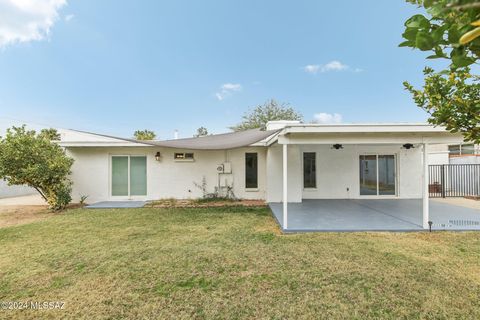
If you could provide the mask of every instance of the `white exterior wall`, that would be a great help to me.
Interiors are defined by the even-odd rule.
[[[266,198],[267,202],[281,202],[282,200],[283,181],[282,170],[283,166],[282,155],[282,146],[277,144],[270,147],[267,151],[267,196]],[[289,145],[288,148],[288,196],[288,202],[301,202],[302,198],[302,189],[301,187],[303,183],[302,164],[302,155],[300,152],[299,146],[293,145]]]
[[[433,145],[429,146],[429,154],[428,159],[429,165],[434,165],[449,164],[449,154],[448,145],[444,144],[439,144],[441,145]]]
[[[421,147],[408,150],[401,148],[401,145],[344,145],[344,149],[337,150],[331,149],[331,145],[289,145],[288,174],[288,190],[289,202],[299,202],[303,199],[329,199],[372,198],[372,196],[360,196],[359,175],[359,156],[363,154],[392,154],[396,155],[397,177],[397,198],[422,198],[422,157]],[[267,166],[268,170],[267,201],[272,202],[280,202],[282,198],[282,167],[281,146],[276,146],[268,149]],[[316,152],[317,189],[303,190],[303,152]],[[377,198],[393,197],[391,196],[373,196]]]
[[[282,198],[282,145],[275,144],[267,149],[263,147],[252,147],[229,150],[205,151],[150,147],[82,147],[68,148],[67,153],[75,159],[72,171],[73,189],[72,196],[77,202],[81,195],[88,195],[87,202],[130,199],[128,197],[112,197],[110,177],[111,173],[110,162],[111,155],[145,155],[147,159],[147,197],[132,197],[131,199],[148,200],[167,198],[201,198],[201,190],[195,186],[193,182],[201,183],[204,175],[206,179],[208,192],[212,192],[217,184],[225,185],[225,181],[233,185],[235,195],[240,198],[249,199],[265,199],[269,202],[280,202]],[[344,149],[337,150],[331,149],[331,145],[288,145],[288,202],[300,202],[304,199],[333,199],[366,198],[359,195],[359,154],[395,154],[397,169],[397,197],[402,198],[422,198],[422,171],[421,148],[407,150],[398,145],[344,145]],[[317,152],[317,188],[313,190],[303,190],[303,152]],[[258,152],[258,190],[245,190],[245,152]],[[173,159],[174,152],[194,152],[195,162],[178,162]],[[217,174],[216,166],[224,162],[230,162],[232,166],[232,174]],[[155,154],[158,150],[162,156],[161,162],[155,161]]]
[[[76,147],[67,149],[67,153],[75,159],[72,171],[73,190],[72,195],[74,201],[78,201],[81,195],[88,195],[87,202],[122,200],[128,199],[151,200],[166,198],[197,198],[202,196],[201,190],[195,186],[194,182],[201,184],[204,175],[206,179],[208,192],[212,192],[219,182],[219,176],[216,171],[217,165],[227,161],[232,163],[232,174],[222,174],[220,181],[223,186],[226,178],[229,184],[233,184],[235,196],[246,199],[264,199],[266,184],[266,148],[260,147],[243,148],[231,150],[205,151],[150,147]],[[147,160],[147,196],[135,197],[111,197],[111,173],[110,160],[112,155],[145,155]],[[252,190],[245,190],[245,152],[258,152],[258,189]],[[174,161],[174,152],[194,152],[195,162],[184,162]],[[161,154],[161,161],[155,161],[155,154],[158,150]]]

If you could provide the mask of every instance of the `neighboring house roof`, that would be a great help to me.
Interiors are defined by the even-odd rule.
[[[60,142],[60,145],[67,147],[104,146],[134,146],[138,145],[147,146],[155,146],[181,149],[204,150],[219,150],[239,148],[253,145],[271,136],[281,130],[270,130],[252,129],[243,131],[212,135],[200,137],[169,140],[138,140],[88,132],[76,130],[70,130],[72,132],[90,136],[89,139],[82,136],[71,139],[67,137]],[[101,138],[96,141],[90,138],[92,135]]]

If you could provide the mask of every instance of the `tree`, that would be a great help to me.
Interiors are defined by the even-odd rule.
[[[39,134],[39,136],[43,137],[52,141],[60,141],[60,135],[57,130],[53,128],[48,128],[50,129],[42,129]]]
[[[303,120],[303,116],[292,108],[289,103],[280,103],[273,99],[272,99],[262,104],[264,105],[259,105],[249,112],[245,114],[242,118],[242,122],[230,128],[234,131],[242,131],[250,129],[261,128],[265,128],[267,121],[284,120],[296,120],[301,121]]]
[[[193,136],[196,137],[200,137],[207,136],[209,134],[207,128],[206,128],[202,126],[203,127],[201,127],[197,129],[197,133]]]
[[[34,130],[26,130],[25,125],[21,127],[14,127],[7,129],[6,137],[0,137],[0,179],[6,180],[9,185],[27,185],[37,190],[52,210],[60,210],[65,208],[71,200],[71,182],[68,177],[71,172],[71,168],[73,161],[58,144],[52,142],[51,136],[44,133],[37,134]]]
[[[156,137],[156,135],[153,131],[145,129],[146,130],[138,130],[134,132],[134,138],[138,140],[154,140]]]
[[[426,59],[437,59],[441,58],[450,60],[449,69],[436,72],[431,68],[424,68],[425,82],[422,90],[417,90],[409,82],[404,82],[405,89],[412,93],[414,100],[418,106],[429,113],[429,123],[444,126],[451,132],[461,132],[467,140],[480,142],[480,103],[479,99],[480,85],[479,77],[470,73],[469,66],[480,59],[480,1],[466,0],[408,0],[406,1],[418,5],[426,10],[427,16],[420,14],[414,15],[405,22],[404,41],[400,45],[434,53]]]
[[[451,74],[447,77],[435,72],[430,68],[425,68],[424,72],[425,78],[425,83],[422,90],[416,90],[410,84],[405,83],[406,89],[412,93],[415,103],[430,114],[430,123],[437,125],[444,125],[448,131],[462,133],[467,141],[472,141],[480,144],[480,77],[471,75],[467,70],[459,70]]]

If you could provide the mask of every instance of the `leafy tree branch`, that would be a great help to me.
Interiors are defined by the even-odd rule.
[[[149,130],[145,129],[146,130],[136,130],[134,133],[134,138],[137,140],[154,140],[156,137],[156,135],[154,131]]]
[[[461,132],[467,141],[480,142],[480,84],[479,77],[471,73],[470,65],[477,64],[480,57],[480,1],[468,0],[406,0],[425,9],[427,15],[417,14],[409,18],[405,23],[405,30],[402,36],[406,40],[398,46],[409,47],[433,53],[426,59],[446,59],[451,61],[448,70],[441,70],[436,72],[431,68],[424,68],[425,81],[422,89],[415,89],[409,82],[404,82],[405,88],[411,93],[416,104],[421,108],[429,113],[429,122],[435,125],[445,126],[451,132]]]
[[[233,131],[242,131],[250,129],[260,128],[264,128],[268,121],[283,120],[295,120],[302,121],[303,117],[300,113],[295,110],[287,103],[280,103],[273,99],[272,99],[262,104],[264,105],[259,105],[249,112],[245,114],[242,118],[242,122],[234,126],[230,127]]]

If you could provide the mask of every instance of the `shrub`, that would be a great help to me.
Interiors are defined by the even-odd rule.
[[[67,156],[64,149],[52,141],[52,137],[59,137],[51,128],[46,135],[45,132],[38,134],[33,130],[26,130],[25,125],[21,127],[13,127],[7,130],[6,137],[0,137],[0,179],[6,180],[9,185],[27,185],[37,190],[52,210],[60,210],[65,208],[71,200],[71,181],[67,178],[71,172],[71,167],[74,160]]]

